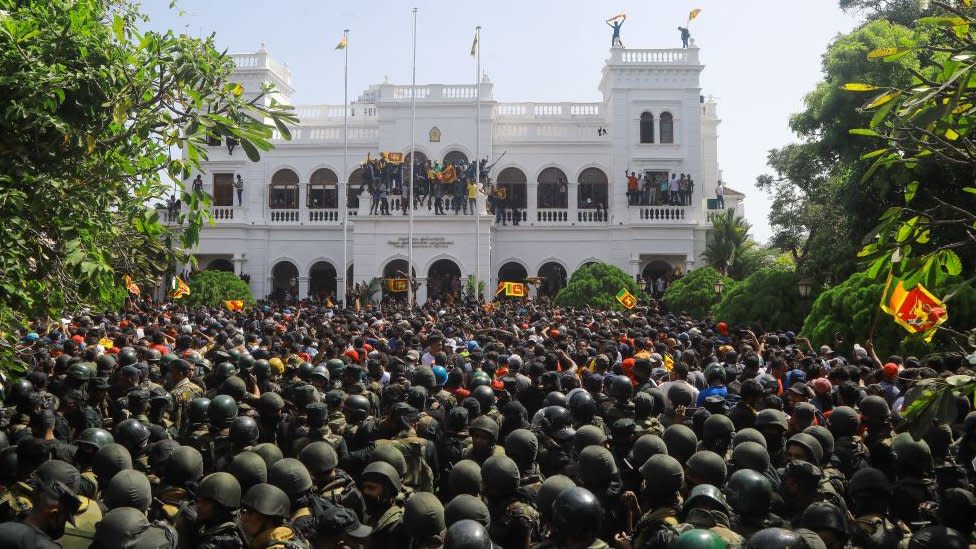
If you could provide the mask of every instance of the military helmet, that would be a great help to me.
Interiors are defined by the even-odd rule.
[[[575,435],[575,431],[572,426],[572,418],[567,410],[560,406],[550,406],[542,409],[541,414],[541,426],[547,435],[558,441],[568,440]]]
[[[469,426],[469,431],[476,431],[486,433],[495,441],[497,441],[499,433],[499,426],[498,422],[488,416],[482,415],[475,419]]]
[[[286,519],[290,516],[290,509],[291,503],[287,494],[280,488],[271,484],[266,483],[263,483],[252,486],[246,493],[241,502],[241,507],[252,510],[262,515],[275,518]]]
[[[444,507],[444,519],[447,524],[453,524],[459,521],[466,520],[473,520],[487,528],[490,524],[490,513],[485,503],[478,497],[468,494],[458,494],[449,501]]]
[[[369,399],[362,395],[353,394],[346,397],[343,405],[344,409],[351,412],[353,422],[354,421],[360,421],[364,420],[368,417],[372,407],[369,401]]]
[[[342,372],[345,367],[344,362],[340,359],[335,358],[327,360],[325,366],[329,370],[331,379],[335,379],[340,376],[341,376]]]
[[[607,390],[608,396],[616,400],[623,401],[629,400],[633,393],[633,385],[629,378],[625,376],[615,376],[611,381]]]
[[[171,457],[175,450],[181,446],[176,440],[168,439],[164,439],[151,444],[149,449],[148,456],[149,465],[151,470],[159,474],[164,472],[166,464]]]
[[[483,371],[479,370],[474,373],[471,380],[470,384],[470,388],[473,394],[476,388],[482,386],[489,386],[489,390],[491,383],[491,379],[490,375]]]
[[[724,459],[716,453],[708,450],[701,450],[692,455],[687,461],[685,465],[690,474],[698,478],[701,483],[708,484],[715,486],[721,486],[725,484],[727,469]]]
[[[820,425],[814,425],[804,429],[803,432],[811,435],[818,441],[821,446],[823,453],[823,461],[827,461],[829,457],[833,455],[835,442],[834,435],[826,428]]]
[[[330,374],[328,369],[324,366],[319,365],[313,368],[309,378],[322,380],[326,382],[330,382]]]
[[[299,454],[299,459],[305,466],[312,475],[322,475],[334,469],[338,466],[338,457],[332,445],[323,441],[317,441],[309,444],[302,449]]]
[[[481,468],[479,464],[472,460],[465,459],[458,462],[449,472],[447,481],[453,495],[467,494],[476,496],[480,494],[481,484]]]
[[[686,514],[689,509],[699,506],[705,506],[716,507],[728,513],[730,512],[730,508],[722,491],[714,485],[708,484],[699,484],[693,488],[685,499],[683,509]]]
[[[596,411],[596,401],[590,393],[584,390],[581,390],[571,394],[568,400],[568,407],[574,420],[578,422],[587,422],[591,421]]]
[[[705,420],[703,430],[702,437],[704,441],[722,441],[720,440],[730,441],[735,430],[734,425],[729,417],[721,414],[712,414]]]
[[[265,359],[258,359],[254,361],[253,367],[255,375],[258,379],[267,379],[271,377],[271,367],[269,361]]]
[[[444,508],[437,496],[429,492],[416,492],[407,499],[404,505],[402,521],[405,533],[415,541],[440,535],[445,528]]]
[[[391,497],[401,491],[401,478],[399,474],[393,466],[383,461],[375,461],[367,465],[360,477],[361,481],[371,480],[380,482],[386,485],[390,489]]]
[[[488,385],[478,385],[472,389],[471,395],[480,405],[482,413],[487,412],[495,403],[496,398],[493,389]]]
[[[854,473],[849,480],[846,488],[847,496],[853,498],[868,493],[874,493],[882,496],[886,496],[891,493],[891,486],[887,476],[881,471],[872,467],[867,467],[859,470]]]
[[[75,440],[74,444],[80,447],[85,446],[92,448],[96,451],[106,445],[114,442],[114,438],[109,431],[101,428],[88,428],[81,432]]]
[[[281,449],[275,444],[266,442],[257,445],[251,450],[263,458],[269,470],[272,465],[284,457]]]
[[[131,418],[122,421],[115,427],[115,439],[133,454],[138,455],[145,446],[148,441],[150,436],[150,432],[147,426],[136,418]]]
[[[696,528],[681,533],[669,547],[676,549],[723,549],[727,546],[724,540],[717,534],[707,529],[702,529]]]
[[[765,447],[755,442],[747,441],[738,445],[733,449],[732,454],[731,461],[735,469],[750,469],[760,472],[764,472],[768,470],[770,465],[770,457]]]
[[[241,372],[249,372],[254,369],[255,364],[255,360],[251,354],[246,352],[244,353],[239,353],[239,358],[237,362]]]
[[[211,401],[209,398],[202,397],[198,397],[190,400],[187,404],[186,412],[187,420],[190,424],[202,424],[208,422],[208,414]]]
[[[221,394],[214,397],[211,402],[208,409],[208,417],[213,424],[220,426],[224,426],[229,423],[232,419],[238,415],[238,408],[237,401],[229,395]]]
[[[492,541],[485,526],[473,520],[468,519],[452,523],[447,530],[443,549],[492,549],[493,545]]]
[[[745,549],[794,549],[808,546],[798,532],[793,531],[782,528],[767,528],[757,532],[751,536],[745,545]]]
[[[260,435],[258,423],[251,416],[237,416],[231,420],[229,431],[229,439],[236,447],[244,447],[256,445]]]
[[[619,477],[619,471],[612,453],[605,446],[593,445],[585,448],[579,455],[579,475],[583,486],[598,493],[605,491],[610,484]]]
[[[222,381],[237,374],[237,368],[232,362],[225,361],[217,364],[213,374],[218,381]]]
[[[133,469],[131,453],[123,446],[117,443],[109,443],[100,448],[93,459],[92,464],[92,468],[98,479],[103,480],[106,484],[117,473],[122,470]]]
[[[5,404],[12,406],[16,406],[22,404],[27,404],[27,400],[34,391],[34,386],[28,379],[20,378],[11,382],[5,398]]]
[[[504,442],[505,453],[511,457],[521,465],[525,462],[534,463],[538,454],[539,443],[535,433],[527,429],[516,429],[507,436]]]
[[[668,495],[675,493],[681,488],[684,480],[684,473],[681,464],[674,458],[669,455],[661,454],[652,455],[641,467],[640,472],[645,480],[646,490],[659,494]]]
[[[544,522],[550,522],[552,519],[552,505],[556,498],[565,490],[576,486],[575,481],[564,475],[558,474],[547,478],[543,481],[536,498],[536,502]]]
[[[856,435],[859,429],[860,419],[856,410],[847,406],[839,406],[834,408],[830,418],[830,430],[835,437],[851,437]]]
[[[862,415],[865,419],[884,420],[888,419],[890,412],[890,408],[887,402],[882,397],[875,395],[870,395],[861,400],[858,405]]]
[[[664,432],[662,437],[668,449],[668,454],[676,459],[680,462],[684,462],[694,454],[697,449],[697,445],[698,441],[694,431],[685,425],[679,423],[669,426]]]
[[[796,526],[817,532],[825,530],[831,530],[846,539],[850,536],[848,524],[844,511],[832,503],[824,501],[818,501],[809,505],[801,514],[796,522]]]
[[[482,464],[481,469],[482,482],[485,487],[485,489],[497,494],[506,495],[513,493],[517,490],[520,479],[520,473],[516,463],[509,457],[503,455],[491,456]]]
[[[138,362],[138,355],[136,351],[130,347],[124,347],[118,355],[118,366],[123,367],[128,365],[132,365]]]
[[[217,472],[204,477],[201,481],[197,491],[197,497],[211,500],[223,507],[227,509],[236,509],[240,506],[242,493],[241,486],[238,480],[233,475],[226,472]]]
[[[239,481],[242,492],[246,492],[250,487],[267,482],[268,467],[262,456],[255,452],[251,451],[247,451],[236,454],[226,468],[225,471],[231,474]]]
[[[372,457],[372,461],[382,461],[387,463],[394,467],[397,472],[402,478],[407,469],[407,462],[402,452],[394,446],[389,444],[377,445],[374,449]]]
[[[116,368],[117,362],[115,355],[109,354],[101,354],[96,360],[96,372],[111,372]],[[61,356],[67,356],[66,354]]]
[[[786,444],[787,446],[794,445],[802,447],[810,458],[809,461],[814,465],[819,466],[823,458],[823,450],[817,439],[811,434],[800,432],[789,438]]]
[[[959,532],[946,526],[939,525],[937,526],[930,526],[922,529],[913,534],[908,544],[908,549],[967,549],[970,545],[970,540]]]
[[[733,473],[729,478],[725,487],[725,495],[730,506],[739,514],[757,516],[764,515],[769,512],[773,490],[772,484],[765,476],[756,471],[748,469],[742,469]]]
[[[153,363],[160,362],[162,355],[159,350],[150,348],[145,351],[145,359],[147,363]]]
[[[94,376],[95,370],[88,365],[91,363],[81,362],[77,362],[68,367],[65,377],[79,381],[88,381]]]
[[[174,450],[170,458],[166,461],[164,477],[167,483],[176,486],[181,486],[189,482],[197,482],[203,475],[204,468],[202,456],[199,451],[192,447],[188,446],[181,446]]]
[[[313,485],[311,477],[306,467],[298,460],[294,458],[284,458],[274,463],[269,469],[268,476],[268,483],[276,486],[280,488],[291,498],[297,498],[305,494],[311,489]]]
[[[606,444],[607,439],[607,435],[601,428],[591,424],[585,424],[576,430],[574,437],[574,450],[579,453],[589,446]]]
[[[152,490],[148,478],[141,472],[130,469],[120,471],[113,476],[102,492],[102,498],[109,510],[121,507],[132,507],[144,512],[148,510],[152,502]]]
[[[769,408],[759,411],[756,417],[755,425],[757,429],[768,426],[777,428],[785,432],[788,428],[788,420],[786,414],[779,410],[772,408]]]
[[[131,507],[117,507],[104,514],[101,520],[96,523],[91,546],[105,548],[150,546],[165,547],[165,545],[142,545],[145,540],[141,539],[148,534],[159,534],[164,531],[158,527],[153,527],[144,512]],[[172,539],[172,546],[175,546],[175,539]],[[168,538],[160,536],[160,541]]]
[[[552,517],[554,533],[559,538],[563,539],[582,536],[590,532],[599,532],[604,518],[604,513],[599,501],[595,495],[587,489],[575,486],[566,489],[557,496],[552,505]]]
[[[565,408],[568,403],[567,396],[563,393],[559,391],[550,391],[545,397],[543,401],[543,406],[557,406]]]
[[[733,438],[733,448],[744,442],[754,442],[761,445],[764,449],[768,447],[764,435],[756,429],[751,427],[747,427],[736,432]]]

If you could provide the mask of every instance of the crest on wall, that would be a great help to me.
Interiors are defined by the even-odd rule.
[[[441,138],[441,132],[438,127],[434,126],[429,131],[429,142],[434,143],[440,142]]]

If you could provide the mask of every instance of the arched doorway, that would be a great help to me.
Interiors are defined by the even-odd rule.
[[[289,261],[281,261],[274,266],[272,270],[272,287],[271,298],[277,300],[284,300],[290,298],[296,298],[298,294],[298,279],[299,273],[297,267]]]
[[[501,266],[498,272],[498,282],[524,282],[528,275],[527,271],[524,266],[516,262],[507,262]]]
[[[566,286],[567,280],[567,273],[565,268],[560,264],[556,262],[547,262],[539,268],[538,276],[543,279],[538,289],[538,295],[547,297],[554,298],[561,289]]]
[[[466,164],[468,160],[467,156],[461,151],[454,150],[445,154],[443,160],[444,164],[451,164],[462,163]]]
[[[566,209],[568,206],[568,189],[566,175],[561,169],[554,167],[550,167],[543,170],[539,175],[537,179],[538,184],[537,191],[537,204],[538,208]]]
[[[362,168],[357,168],[349,174],[346,192],[347,198],[347,207],[351,209],[359,209],[359,198],[361,189],[363,182],[363,172]]]
[[[230,272],[233,273],[234,269],[233,263],[229,260],[225,259],[213,259],[207,266],[205,270]]]
[[[334,266],[328,261],[320,261],[312,265],[309,272],[309,296],[324,301],[328,299],[335,300],[337,289],[337,272]]]
[[[663,260],[651,260],[643,269],[641,273],[642,283],[642,289],[648,293],[659,298],[670,283],[674,274],[674,270],[672,266]]]
[[[449,303],[453,303],[459,300],[461,291],[461,272],[459,266],[451,260],[447,259],[441,259],[434,262],[430,267],[428,271],[427,282],[427,293],[428,299],[434,299]]]
[[[408,264],[407,260],[401,259],[395,259],[387,263],[383,270],[383,281],[382,294],[384,298],[388,297],[400,301],[405,301],[409,294],[409,290],[401,291],[392,291],[386,280],[395,279],[401,279],[406,278]],[[416,270],[414,267],[411,274],[416,278]]]
[[[332,169],[325,168],[321,168],[312,173],[308,186],[308,190],[306,194],[306,207],[310,209],[329,209],[338,208],[338,177]]]

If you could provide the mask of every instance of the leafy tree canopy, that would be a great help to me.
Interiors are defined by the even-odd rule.
[[[211,270],[206,270],[193,275],[188,282],[191,293],[180,301],[190,307],[223,307],[226,300],[243,300],[248,305],[254,304],[249,285],[232,272]]]
[[[720,296],[715,293],[715,284],[720,278],[724,285],[723,292],[730,292],[736,283],[732,278],[724,276],[712,267],[702,267],[691,271],[682,277],[672,282],[665,292],[663,297],[664,305],[672,312],[685,312],[693,317],[700,318],[708,316],[713,308],[720,300]]]
[[[795,330],[803,324],[804,310],[809,306],[799,294],[799,277],[795,271],[781,266],[775,266],[759,270],[724,293],[721,301],[714,309],[714,319],[736,325],[751,325],[759,324],[763,330]]]
[[[272,88],[246,89],[229,79],[234,62],[214,47],[213,37],[199,39],[177,33],[139,30],[144,15],[127,0],[26,0],[0,2],[0,93],[6,100],[0,116],[0,331],[11,333],[23,318],[111,305],[125,274],[140,284],[154,285],[169,266],[187,260],[184,251],[196,243],[201,225],[207,220],[209,197],[202,193],[182,192],[182,203],[187,207],[176,226],[160,223],[155,206],[172,192],[173,184],[187,179],[206,157],[206,140],[235,138],[252,161],[272,145],[269,140],[275,127],[287,138],[287,125],[296,121],[290,109],[271,99]]]
[[[581,268],[573,273],[567,285],[557,294],[555,303],[560,306],[582,307],[587,306],[604,309],[625,310],[616,299],[616,294],[622,289],[626,289],[636,297],[640,297],[638,285],[634,279],[625,272],[617,267],[606,263],[594,263]]]
[[[756,245],[749,235],[751,225],[744,219],[735,215],[735,210],[729,209],[713,218],[713,227],[709,233],[703,258],[710,266],[725,275],[743,279],[752,264],[747,264],[747,261],[753,261],[756,257],[747,255]]]

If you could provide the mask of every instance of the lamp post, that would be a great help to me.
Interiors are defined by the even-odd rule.
[[[720,278],[719,277],[714,284],[714,288],[715,294],[720,298],[724,290],[724,281]]]
[[[812,293],[813,285],[813,281],[808,277],[801,277],[798,283],[798,289],[800,297],[806,299],[810,297]]]

